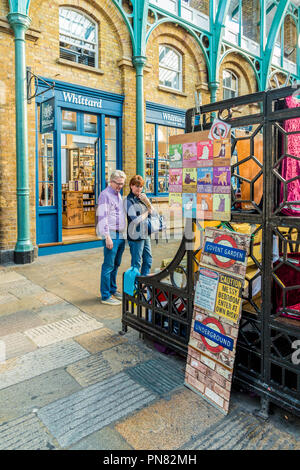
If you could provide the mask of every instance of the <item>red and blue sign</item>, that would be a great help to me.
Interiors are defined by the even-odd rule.
[[[232,338],[226,336],[224,328],[220,322],[217,319],[210,317],[203,319],[202,323],[198,321],[195,321],[194,326],[194,331],[198,333],[202,336],[202,341],[209,351],[216,353],[220,352],[225,348],[231,351],[233,350],[234,342]]]

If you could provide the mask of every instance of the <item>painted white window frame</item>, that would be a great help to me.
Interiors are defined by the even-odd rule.
[[[229,99],[224,97],[224,92],[225,90],[229,90],[230,92],[234,92],[234,97],[237,97],[239,94],[239,78],[232,70],[228,69],[224,69],[223,72],[222,80],[223,88],[223,99]],[[234,86],[229,87],[224,85],[224,79],[225,81],[224,74],[227,73],[230,75],[231,79],[231,85],[232,83],[232,77],[234,77],[236,81],[236,88],[232,87]]]
[[[84,42],[84,46],[80,44],[76,43],[76,38],[77,37],[71,34],[67,35],[61,32],[59,27],[59,46],[61,49],[61,42],[69,43],[69,45],[88,50],[89,51],[94,52],[95,63],[94,67],[97,68],[98,66],[98,26],[97,22],[86,13],[78,9],[72,7],[66,6],[61,6],[59,9],[59,17],[60,15],[60,10],[64,9],[65,10],[71,10],[85,18],[92,23],[95,27],[95,42],[92,42],[81,39],[77,39],[77,41]],[[66,38],[66,40],[62,40],[62,37]]]
[[[159,85],[169,89],[178,91],[182,92],[182,62],[183,64],[182,58],[182,54],[174,48],[166,44],[160,44],[159,47],[159,55],[160,53],[161,48],[166,48],[174,52],[179,59],[179,71],[175,68],[169,67],[165,65],[162,65],[159,61],[159,73],[161,68],[162,69],[168,71],[174,72],[179,75],[178,76],[178,84],[179,84],[178,88],[172,87],[169,86],[159,82]]]

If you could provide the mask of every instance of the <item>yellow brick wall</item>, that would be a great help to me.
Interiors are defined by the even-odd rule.
[[[132,49],[129,33],[120,13],[110,0],[93,1],[89,0],[31,0],[29,15],[32,19],[31,28],[37,30],[37,41],[26,39],[26,63],[36,75],[119,94],[124,94],[123,121],[123,168],[128,176],[128,181],[136,172],[136,95],[135,70],[131,63]],[[203,53],[198,43],[186,30],[174,23],[170,22],[159,25],[150,35],[146,48],[147,61],[144,74],[144,100],[183,109],[193,108],[195,91],[201,91],[203,104],[210,103],[207,72]],[[16,228],[16,162],[15,139],[14,44],[12,32],[0,30],[0,212],[0,250],[9,250],[14,248],[17,237]],[[59,17],[58,13],[60,5],[70,5],[83,11],[93,18],[99,26],[99,74],[93,71],[59,63]],[[159,86],[159,60],[158,53],[160,44],[167,44],[179,51],[183,58],[183,88],[181,93],[174,93],[166,90]],[[35,114],[36,108],[34,102],[28,106],[29,177],[30,197],[31,238],[34,245],[36,239],[35,204],[36,144]],[[225,59],[220,68],[220,87],[217,98],[222,100],[222,72],[225,67],[232,69],[240,78],[240,94],[246,94],[257,90],[254,72],[248,62],[238,54],[232,54]],[[8,14],[7,0],[0,0],[0,16],[4,17]],[[207,13],[207,1],[197,3],[199,9]]]

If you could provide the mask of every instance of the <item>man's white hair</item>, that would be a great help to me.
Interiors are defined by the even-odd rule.
[[[126,175],[123,171],[119,170],[115,170],[111,173],[110,177],[110,181],[111,181],[117,178],[123,178],[124,180],[126,179]]]

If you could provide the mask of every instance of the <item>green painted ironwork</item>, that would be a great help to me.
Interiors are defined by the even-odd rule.
[[[268,36],[262,57],[262,63],[261,86],[261,90],[266,90],[268,83],[268,79],[271,62],[274,48],[277,36],[282,24],[290,2],[289,0],[280,0],[277,7]]]
[[[29,192],[29,175],[28,152],[28,138],[27,109],[26,82],[25,43],[25,31],[30,27],[31,20],[27,14],[29,6],[29,0],[25,2],[9,1],[11,11],[7,16],[9,22],[14,32],[15,52],[15,88],[16,110],[16,159],[17,187],[17,241],[15,247],[15,259],[21,260],[18,254],[33,253],[33,247],[30,238],[30,215]],[[32,261],[33,257],[23,257],[29,260],[26,262]]]

